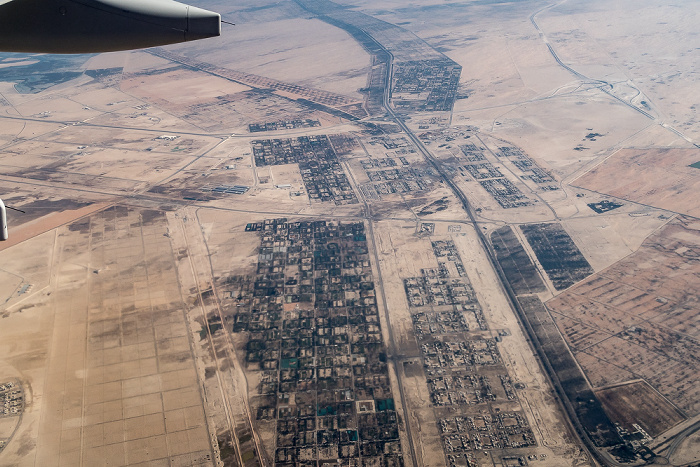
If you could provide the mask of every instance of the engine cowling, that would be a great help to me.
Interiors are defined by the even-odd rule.
[[[203,9],[170,0],[0,0],[0,51],[35,53],[93,53],[144,48],[219,36],[221,29],[221,19],[219,14]]]

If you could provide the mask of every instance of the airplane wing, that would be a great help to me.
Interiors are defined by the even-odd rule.
[[[219,14],[206,10],[170,0],[0,0],[0,52],[53,53],[92,53],[143,48],[201,39],[220,35],[221,19]]]
[[[171,0],[0,0],[0,52],[49,53],[75,54],[80,53],[93,53],[144,48],[220,36],[221,19],[219,14]],[[6,208],[0,199],[0,242],[8,239]]]

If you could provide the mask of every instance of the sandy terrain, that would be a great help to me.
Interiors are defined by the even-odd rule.
[[[270,8],[271,1],[267,0],[255,6],[263,11],[259,14],[244,11],[232,13],[248,20],[223,37],[208,44],[193,44],[185,52],[219,65],[288,82],[292,82],[359,97],[357,90],[365,86],[369,60],[363,49],[344,32],[322,22],[306,19],[307,14],[293,3]],[[343,60],[336,60],[338,50],[342,50]],[[184,47],[171,47],[176,51]]]
[[[24,243],[5,252],[6,267],[26,269],[31,265],[16,256],[27,248],[33,249],[39,268],[52,278],[49,287],[37,290],[26,300],[7,309],[3,343],[6,350],[5,364],[18,369],[33,396],[16,436],[19,442],[10,445],[3,455],[7,463],[55,465],[104,462],[127,463],[153,462],[162,457],[190,464],[210,459],[212,454],[185,323],[168,239],[162,235],[163,221],[122,208],[108,210],[71,226]]]
[[[700,214],[700,209],[694,195],[700,184],[700,172],[691,165],[700,161],[700,153],[697,149],[668,148],[664,149],[626,149],[619,151],[584,175],[573,181],[571,184],[597,192],[646,205],[696,217]]]
[[[127,91],[132,87],[137,87],[135,94],[141,97],[147,97],[154,100],[164,100],[171,104],[184,106],[215,101],[217,97],[243,92],[250,89],[246,86],[230,82],[218,77],[212,76],[203,79],[200,74],[190,70],[178,70],[171,72],[166,72],[146,82],[143,79],[136,83],[132,80],[121,82],[121,89]],[[178,85],[176,90],[169,84],[173,81],[177,81]]]

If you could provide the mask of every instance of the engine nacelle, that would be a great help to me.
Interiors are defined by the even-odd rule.
[[[91,53],[144,48],[219,36],[221,29],[221,19],[219,14],[206,10],[170,0],[0,0],[0,51],[35,53]]]
[[[0,198],[0,241],[6,241],[9,237],[7,222],[7,215],[6,208],[2,200]]]

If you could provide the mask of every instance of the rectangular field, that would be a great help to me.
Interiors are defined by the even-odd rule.
[[[520,227],[536,255],[538,260],[548,275],[554,286],[558,290],[563,290],[593,273],[592,268],[568,234],[560,224],[552,223],[548,224],[536,224],[524,225]]]
[[[506,226],[494,231],[491,235],[491,241],[497,257],[502,269],[515,293],[519,295],[523,294],[538,293],[546,290],[537,270],[518,240],[510,226]]]
[[[613,420],[628,429],[632,429],[632,424],[639,424],[652,438],[657,436],[685,419],[679,412],[644,381],[638,381],[632,383],[599,390],[596,393]]]
[[[537,297],[525,296],[518,299],[526,321],[532,330],[532,336],[535,340],[536,347],[541,349],[541,354],[551,376],[572,403],[578,419],[593,441],[598,446],[609,446],[619,443],[619,438],[614,427],[574,358],[563,340],[547,310]]]
[[[3,465],[80,465],[102,465],[107,461],[116,465],[206,465],[212,462],[213,452],[179,284],[165,216],[162,212],[116,206],[69,224],[50,237],[50,243],[55,249],[54,259],[47,261],[52,280],[45,294],[26,295],[31,307],[22,313],[6,311],[3,322],[2,351],[7,361],[13,361],[31,381],[33,399],[23,416],[32,423],[19,428],[18,439],[32,442],[9,444],[3,455]],[[42,254],[41,240],[28,249],[28,257]],[[13,249],[26,247],[22,243]]]

